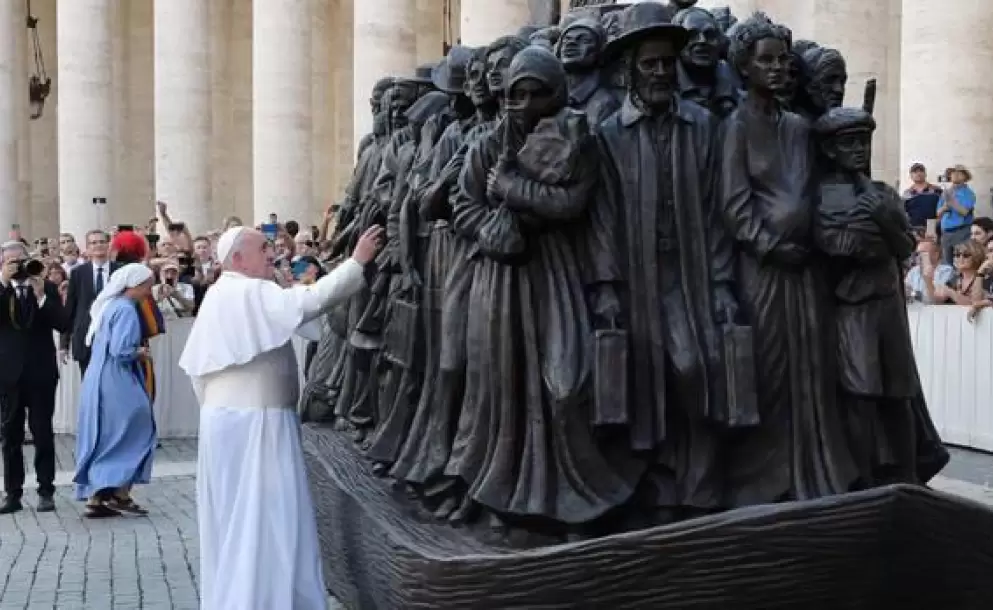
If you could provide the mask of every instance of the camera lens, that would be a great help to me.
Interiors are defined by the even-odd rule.
[[[45,271],[45,267],[43,263],[37,260],[29,260],[24,263],[23,267],[25,272],[30,276],[37,276],[41,275]]]

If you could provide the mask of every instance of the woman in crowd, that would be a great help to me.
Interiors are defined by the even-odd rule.
[[[46,270],[46,280],[58,287],[63,303],[66,301],[68,286],[68,275],[61,262],[54,262],[49,264]]]
[[[953,258],[956,276],[950,286],[935,286],[935,295],[939,303],[944,303],[971,306],[983,300],[983,281],[978,273],[986,258],[986,249],[978,243],[972,240],[968,240],[956,246],[953,251]]]
[[[86,338],[87,345],[92,346],[92,358],[82,382],[76,441],[77,468],[74,479],[77,498],[87,502],[85,517],[94,518],[118,516],[123,512],[147,514],[131,497],[132,485],[149,483],[156,436],[152,412],[152,397],[147,387],[142,361],[148,359],[148,348],[143,345],[142,328],[137,304],[150,297],[154,279],[152,271],[146,265],[131,263],[115,271],[91,308],[91,323]]]
[[[974,322],[981,311],[986,308],[993,307],[993,238],[984,245],[986,253],[985,259],[978,272],[979,275],[982,279],[983,295],[982,299],[970,306],[970,310],[967,315],[970,322]]]

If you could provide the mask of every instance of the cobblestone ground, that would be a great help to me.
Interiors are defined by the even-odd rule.
[[[57,513],[34,513],[33,474],[29,472],[25,498],[26,510],[13,516],[0,516],[0,610],[199,610],[199,568],[194,489],[196,440],[166,441],[157,451],[152,484],[136,489],[136,500],[151,511],[147,517],[125,517],[102,520],[82,519],[83,505],[72,498],[73,437],[57,438]],[[993,455],[952,449],[952,464],[931,484],[935,488],[993,505]],[[29,445],[24,451],[29,470],[33,452]],[[341,608],[332,601],[331,608]]]
[[[198,610],[198,556],[194,488],[195,441],[165,441],[157,453],[152,484],[136,489],[136,500],[151,511],[147,517],[125,517],[102,520],[82,519],[83,504],[73,499],[70,483],[73,462],[71,437],[59,437],[58,442],[56,513],[34,513],[33,474],[29,474],[25,497],[26,510],[13,516],[0,516],[0,610]],[[29,464],[34,452],[26,446],[26,460]]]

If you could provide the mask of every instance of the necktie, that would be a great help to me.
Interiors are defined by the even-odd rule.
[[[95,285],[95,291],[98,295],[101,292],[104,286],[104,281],[103,272],[104,270],[102,266],[97,268],[97,275]]]
[[[24,326],[28,324],[30,317],[30,311],[31,305],[29,299],[31,295],[29,286],[22,284],[17,287],[17,295],[18,303],[16,319],[19,325]]]

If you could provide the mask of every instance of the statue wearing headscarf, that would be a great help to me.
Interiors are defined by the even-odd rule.
[[[585,524],[627,501],[633,492],[635,482],[618,472],[596,444],[591,418],[591,366],[587,345],[592,329],[576,240],[583,228],[596,179],[597,153],[584,115],[566,110],[568,97],[565,73],[556,56],[541,47],[529,47],[516,55],[506,76],[506,115],[500,127],[471,146],[453,208],[455,230],[471,242],[472,277],[469,298],[467,381],[456,436],[446,471],[466,484],[468,499],[487,510],[494,525],[498,514],[509,520],[543,518],[567,524]]]

